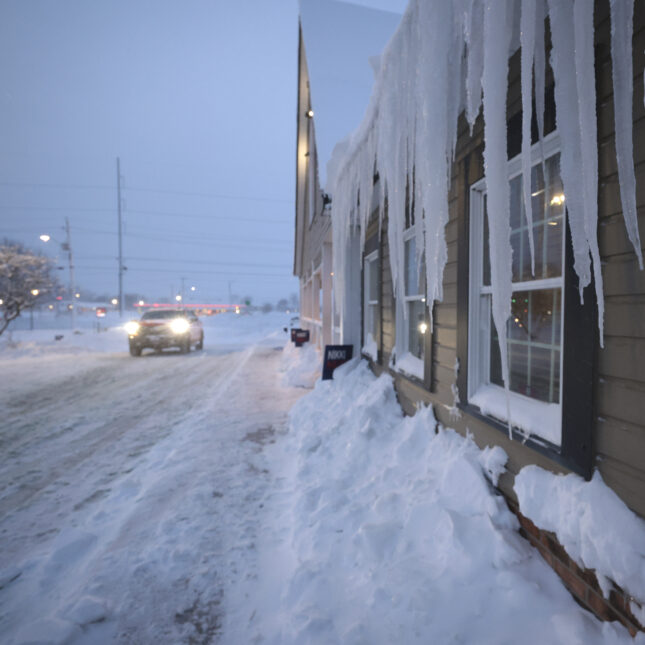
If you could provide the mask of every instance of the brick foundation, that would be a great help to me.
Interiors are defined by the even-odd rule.
[[[581,569],[567,554],[554,533],[540,529],[529,519],[521,514],[516,504],[507,500],[509,507],[518,518],[521,526],[520,532],[540,553],[543,558],[555,571],[578,603],[604,621],[618,621],[624,625],[634,637],[639,632],[645,632],[645,626],[641,625],[630,609],[630,602],[640,606],[639,602],[631,597],[615,584],[608,598],[604,597],[593,569]]]

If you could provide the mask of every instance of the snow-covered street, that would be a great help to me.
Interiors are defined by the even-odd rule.
[[[221,605],[225,586],[238,576],[253,576],[254,546],[263,522],[263,497],[276,474],[263,459],[262,446],[284,430],[287,411],[305,390],[281,385],[278,370],[286,336],[280,326],[288,317],[259,316],[260,321],[229,315],[206,325],[206,349],[185,356],[172,351],[131,359],[123,332],[92,333],[57,344],[32,343],[28,332],[20,333],[18,347],[2,353],[3,388],[0,394],[0,436],[3,458],[0,468],[0,559],[0,630],[4,642],[154,643],[215,642],[221,623]]]

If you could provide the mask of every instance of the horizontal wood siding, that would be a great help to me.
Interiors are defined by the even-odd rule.
[[[610,48],[610,26],[607,0],[597,0],[596,5],[596,66],[599,157],[599,244],[602,258],[605,299],[605,325],[604,348],[598,350],[594,378],[595,417],[591,431],[596,465],[606,481],[634,511],[645,517],[645,272],[640,271],[624,227],[616,166]],[[500,479],[500,487],[509,498],[516,498],[512,489],[514,474],[530,463],[557,472],[567,472],[565,468],[543,454],[513,440],[479,415],[462,412],[458,419],[451,415],[456,356],[467,358],[467,282],[468,244],[460,244],[460,235],[468,235],[469,187],[483,177],[483,122],[480,114],[472,135],[462,113],[459,120],[457,144],[449,198],[449,221],[445,230],[448,254],[443,283],[443,302],[435,303],[431,359],[432,387],[430,391],[414,380],[395,373],[395,384],[401,405],[407,413],[413,414],[419,402],[433,405],[438,421],[464,434],[469,432],[479,446],[499,444],[509,456],[508,473]],[[634,153],[637,182],[637,203],[641,240],[645,241],[645,108],[643,104],[643,67],[645,60],[645,5],[635,2],[634,53]],[[383,316],[383,360],[379,370],[387,368],[395,339],[395,319],[387,237],[384,229],[382,242]],[[518,50],[509,62],[508,119],[517,118],[521,105]],[[466,364],[462,364],[462,373],[457,381],[464,390]],[[553,78],[549,69],[547,83]],[[463,391],[460,395],[463,403],[466,397]],[[466,302],[466,316],[461,313]]]
[[[641,516],[645,516],[645,271],[639,271],[637,260],[623,221],[615,150],[612,70],[610,51],[610,20],[606,2],[596,3],[597,28],[596,32],[599,164],[599,240],[606,302],[604,348],[598,350],[597,377],[594,387],[596,410],[593,431],[593,440],[597,466],[606,482]],[[645,241],[645,107],[643,103],[643,66],[645,62],[645,2],[635,4],[633,50],[634,61],[633,130],[635,172],[637,180],[636,196],[641,243]]]

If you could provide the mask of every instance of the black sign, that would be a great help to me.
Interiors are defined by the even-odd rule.
[[[295,347],[301,347],[305,342],[309,342],[310,338],[310,334],[309,330],[297,329],[292,330],[292,337],[295,343]]]
[[[326,345],[324,352],[324,360],[323,365],[322,380],[328,380],[333,378],[333,371],[338,367],[351,359],[353,354],[353,345]]]

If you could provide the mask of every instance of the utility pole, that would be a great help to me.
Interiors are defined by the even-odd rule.
[[[123,317],[123,268],[122,245],[122,212],[121,189],[120,159],[117,156],[117,188],[118,210],[118,281],[119,293],[118,297],[119,313],[120,317]]]
[[[181,297],[181,302],[185,304],[185,282],[186,278],[185,277],[181,277],[181,289],[180,293]]]
[[[65,218],[66,241],[62,248],[67,251],[68,255],[70,281],[71,299],[71,327],[73,331],[75,328],[75,303],[76,295],[72,249],[71,242],[71,236],[69,218]]]

